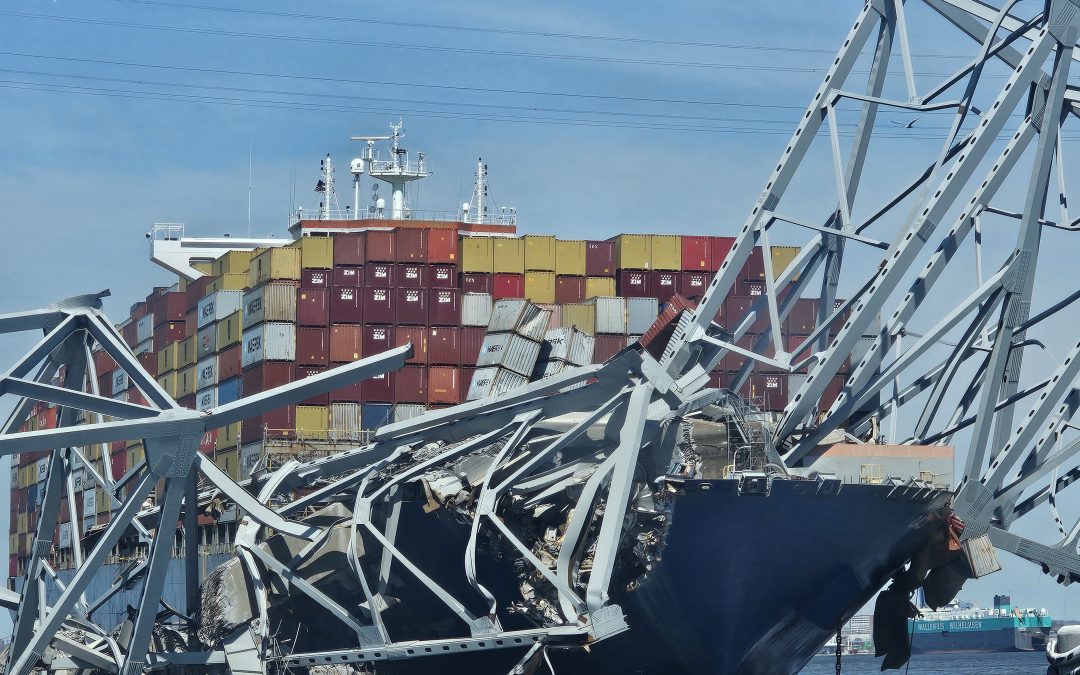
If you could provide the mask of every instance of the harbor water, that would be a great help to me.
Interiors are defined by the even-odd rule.
[[[932,654],[914,655],[907,672],[911,675],[1045,675],[1047,667],[1045,652],[1040,651],[1027,652],[956,654]],[[869,655],[843,655],[841,675],[879,675],[881,660]],[[830,655],[817,656],[801,671],[801,675],[835,675],[835,657]],[[885,671],[901,674],[905,672],[903,668],[897,671]]]

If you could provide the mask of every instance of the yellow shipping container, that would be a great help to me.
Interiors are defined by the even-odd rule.
[[[562,305],[562,327],[572,327],[591,335],[595,335],[596,317],[596,308],[594,303],[572,303]]]
[[[493,242],[493,273],[512,273],[519,274],[523,273],[525,268],[524,251],[524,241],[520,239],[496,238]]]
[[[157,373],[164,374],[171,371],[174,371],[177,367],[180,351],[180,341],[173,341],[157,352]]]
[[[177,371],[174,370],[160,375],[156,378],[159,385],[170,397],[177,398],[177,389],[178,375]]]
[[[328,428],[329,418],[328,408],[326,406],[298,405],[296,408],[296,427],[298,436],[315,434],[320,435],[324,434]]]
[[[218,322],[216,349],[220,351],[234,344],[239,343],[242,331],[242,311],[237,311]]]
[[[177,287],[177,291],[183,293],[187,292],[187,287],[188,281],[184,276],[178,276]]]
[[[526,271],[524,281],[525,297],[533,302],[541,304],[553,304],[555,301],[555,292],[556,282],[555,273],[550,271]]]
[[[649,235],[631,234],[624,234],[614,237],[616,265],[617,269],[637,269],[641,270],[648,269],[651,262],[651,253],[650,249],[651,239]]]
[[[18,518],[18,533],[24,533],[28,531],[28,525],[29,519],[27,513],[19,513]]]
[[[197,359],[197,335],[193,335],[180,342],[179,352],[175,368],[179,370],[189,366],[194,365]]]
[[[250,265],[249,286],[253,288],[267,281],[274,280],[299,280],[301,267],[301,249],[291,247],[278,247],[267,249],[258,249],[259,253],[253,256]]]
[[[594,297],[610,297],[616,295],[616,286],[615,279],[611,277],[587,277],[585,285],[585,300]]]
[[[792,262],[798,254],[801,248],[793,246],[772,246],[770,251],[771,262],[773,270],[774,280],[779,278],[782,273]],[[799,279],[797,274],[793,277],[793,281]]]
[[[215,464],[233,480],[239,480],[239,462],[237,450],[230,450],[226,451],[220,451],[216,453]]]
[[[304,236],[294,242],[289,246],[301,250],[301,268],[306,269],[329,269],[333,267],[333,238],[329,236],[316,237],[312,236]]]
[[[650,235],[650,269],[663,270],[680,270],[682,266],[681,255],[682,237],[678,235]]]
[[[238,273],[245,274],[249,271],[249,267],[253,252],[249,250],[245,251],[238,250],[236,251],[228,251],[214,261],[212,265],[211,273],[215,276]]]
[[[556,251],[555,270],[557,275],[565,275],[584,276],[586,272],[586,248],[584,240],[557,240],[556,245]]]
[[[112,509],[112,501],[110,496],[100,487],[96,489],[97,494],[96,499],[97,511],[99,514],[106,513],[110,513]]]
[[[238,447],[241,422],[237,422],[227,426],[217,429],[217,433],[215,447],[218,452],[229,450],[236,450]]]
[[[244,290],[248,287],[249,275],[246,271],[242,273],[227,273],[216,277],[207,285],[206,294],[208,295],[219,290]]]
[[[127,457],[127,470],[129,471],[136,466],[145,460],[145,452],[141,442],[137,442],[133,444],[129,444],[126,449]]]
[[[459,259],[462,272],[471,273],[493,273],[493,240],[489,237],[478,237],[464,236],[459,239]]]
[[[529,271],[543,271],[554,272],[556,268],[556,238],[552,235],[527,235],[522,238],[524,242],[524,270]]]
[[[190,366],[178,372],[177,376],[176,393],[174,398],[179,398],[196,393],[196,366]]]
[[[205,275],[213,275],[213,263],[210,261],[202,261],[200,262],[194,262],[190,265],[200,272]]]

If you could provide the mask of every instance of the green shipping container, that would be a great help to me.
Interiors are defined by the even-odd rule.
[[[682,237],[677,235],[650,235],[650,264],[649,269],[662,270],[682,270]]]
[[[523,237],[524,243],[524,270],[529,271],[539,271],[554,272],[556,268],[556,237],[549,235],[527,235]]]
[[[460,271],[467,273],[492,273],[494,268],[493,261],[493,240],[489,237],[472,237],[467,236],[459,238],[459,251]]]
[[[555,269],[556,275],[586,276],[586,248],[584,240],[557,240],[556,245]]]
[[[651,242],[649,235],[631,234],[623,234],[614,237],[616,265],[617,269],[633,269],[644,270],[650,268],[651,260],[650,246]]]
[[[523,239],[495,238],[492,243],[493,249],[493,273],[508,273],[521,274],[525,271],[524,244]]]

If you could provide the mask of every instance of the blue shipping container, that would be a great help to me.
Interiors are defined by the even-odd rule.
[[[363,430],[375,430],[391,421],[393,406],[389,404],[363,404],[361,408],[361,425]]]
[[[218,386],[218,406],[236,401],[241,397],[241,377],[235,377],[220,382]]]

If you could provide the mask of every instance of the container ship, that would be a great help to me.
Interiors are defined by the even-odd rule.
[[[983,652],[1044,651],[1053,621],[1045,609],[1023,609],[1013,606],[1009,595],[994,595],[993,609],[981,609],[966,603],[953,603],[936,611],[922,609],[922,615],[910,622],[912,654]]]
[[[290,462],[327,462],[372,440],[377,431],[472,400],[511,395],[518,388],[577,366],[603,363],[644,345],[657,320],[700,298],[735,240],[724,236],[613,233],[602,240],[564,240],[544,233],[519,232],[517,212],[489,204],[486,165],[478,163],[472,198],[453,214],[422,212],[408,203],[406,186],[429,175],[426,159],[411,161],[394,124],[387,159],[380,159],[370,136],[363,156],[352,163],[354,205],[339,208],[332,158],[323,158],[317,185],[319,209],[297,209],[289,222],[290,239],[189,238],[180,224],[159,224],[149,233],[152,260],[177,275],[176,282],[152,289],[115,328],[146,371],[183,407],[203,412],[408,343],[414,349],[402,369],[207,432],[198,449],[230,478],[254,489],[271,472]],[[672,479],[672,520],[651,573],[620,600],[631,629],[590,649],[551,657],[580,672],[699,672],[704,662],[723,672],[794,672],[925,542],[952,481],[952,448],[845,443],[840,434],[807,460],[821,473],[818,480],[772,480],[766,441],[774,413],[787,406],[793,375],[759,366],[731,392],[745,359],[732,351],[710,374],[709,385],[731,397],[717,418],[687,436],[697,473]],[[142,440],[88,446],[74,473],[74,491],[62,498],[49,561],[60,583],[68,583],[79,567],[79,557],[106,529],[128,487],[128,477],[147,458]],[[12,465],[9,587],[20,590],[32,553],[49,453],[23,452]],[[124,581],[146,561],[149,543],[133,528],[119,540],[86,595],[104,598],[94,609],[94,620],[110,626],[130,621],[135,585]],[[199,575],[204,578],[233,559],[243,511],[222,493],[203,493],[198,520]],[[799,249],[777,245],[754,250],[716,318],[742,317],[766,288],[766,267],[779,276]],[[105,351],[93,352],[97,391],[120,401],[145,404],[145,394]],[[789,352],[813,334],[819,312],[816,300],[800,297],[780,329]],[[183,607],[186,533],[178,529],[161,601],[164,607]],[[37,403],[22,431],[56,428],[59,408]],[[784,584],[752,582],[757,572],[791,556],[798,549],[798,565],[785,565]],[[391,189],[390,204],[376,194],[367,210],[359,202],[363,175]],[[458,672],[500,672],[502,655],[482,655]],[[839,373],[820,402],[826,409],[842,389],[845,373]],[[737,343],[749,351],[766,327],[759,321]],[[49,584],[47,598],[54,602],[63,588]],[[520,322],[522,312],[534,318],[526,331]],[[792,606],[794,592],[811,594]],[[385,672],[411,672],[399,663]],[[96,476],[118,487],[111,493]],[[63,385],[63,369],[52,382]]]

